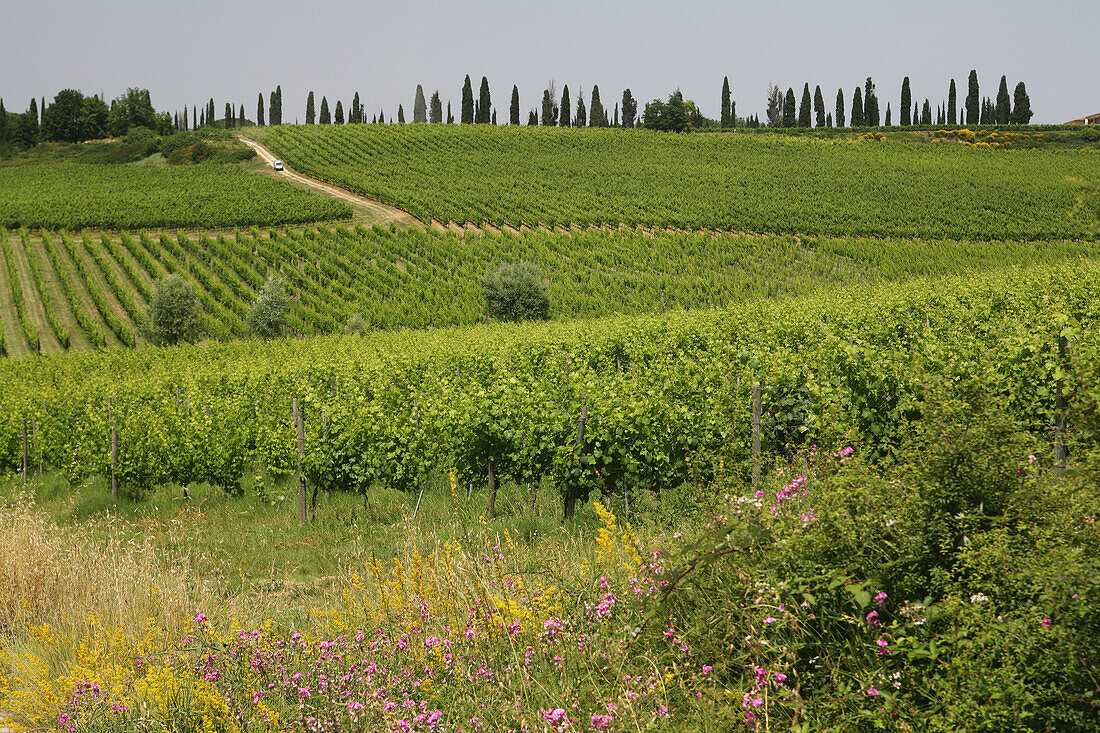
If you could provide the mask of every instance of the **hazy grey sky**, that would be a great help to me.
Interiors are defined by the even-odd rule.
[[[482,74],[488,77],[500,119],[505,121],[512,84],[519,84],[523,122],[549,79],[569,85],[572,97],[598,83],[608,112],[627,86],[641,103],[679,88],[709,116],[717,117],[723,75],[729,76],[739,115],[762,113],[768,82],[800,91],[803,83],[820,84],[830,111],[840,86],[849,105],[853,89],[869,75],[875,79],[883,109],[890,101],[896,122],[902,77],[910,75],[914,100],[932,99],[933,107],[946,97],[949,78],[957,79],[961,105],[969,69],[977,69],[983,96],[995,97],[1000,75],[1008,75],[1010,93],[1019,79],[1026,82],[1038,123],[1058,123],[1100,111],[1100,0],[952,0],[902,4],[886,0],[845,2],[780,0],[677,3],[640,0],[628,3],[570,0],[535,2],[493,0],[396,2],[203,0],[140,2],[133,0],[3,0],[0,4],[0,94],[8,110],[25,110],[31,97],[52,96],[68,86],[114,98],[128,86],[147,87],[158,110],[175,110],[214,98],[219,116],[228,100],[254,118],[257,94],[282,84],[285,122],[302,119],[308,90],[348,104],[357,90],[370,116],[383,107],[388,119],[402,103],[409,118],[416,83],[452,102],[457,117],[463,77],[470,73],[476,91]]]

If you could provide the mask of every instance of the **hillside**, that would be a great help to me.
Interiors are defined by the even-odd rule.
[[[1080,219],[1066,218],[1081,190],[1069,177],[1091,181],[1100,162],[1098,150],[1028,150],[1024,141],[1015,148],[971,147],[952,137],[937,144],[914,144],[906,132],[878,139],[845,139],[742,134],[712,135],[670,135],[641,130],[419,125],[349,125],[254,128],[246,131],[298,170],[401,208],[424,220],[587,226],[597,224],[811,234],[969,239],[1058,239],[1096,236]]]

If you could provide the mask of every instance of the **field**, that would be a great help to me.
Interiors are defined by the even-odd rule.
[[[283,126],[247,132],[299,170],[404,209],[423,220],[561,225],[603,224],[788,233],[966,239],[1018,239],[1077,238],[1090,235],[1087,218],[1066,218],[1081,190],[1068,176],[1091,181],[1100,162],[1100,150],[1029,150],[974,148],[958,143],[920,144],[755,135],[689,135],[669,137],[643,130],[579,130],[535,128],[450,129],[437,126],[352,125],[330,130],[311,126]]]
[[[351,217],[351,210],[346,204],[318,197],[234,167],[207,165],[183,166],[152,166],[58,163],[0,167],[0,227],[61,228],[76,230],[86,227],[121,229],[157,227],[223,227],[290,224]]]
[[[763,135],[659,135],[638,131],[351,125],[249,129],[296,168],[434,220],[494,224],[459,233],[454,226],[377,227],[303,219],[216,231],[209,219],[175,232],[137,223],[109,231],[58,224],[0,230],[0,370],[0,723],[38,731],[474,731],[555,732],[826,730],[1100,731],[1100,534],[1100,329],[1094,149],[989,149],[901,136],[882,141]],[[480,279],[497,265],[522,259],[542,269],[553,302],[548,322],[489,323]],[[156,280],[174,272],[199,294],[203,334],[200,343],[160,348],[149,343],[148,308]],[[248,313],[268,275],[286,279],[290,339],[249,339]],[[334,202],[250,172],[205,164],[177,168],[213,192],[229,174],[292,197],[266,217]],[[87,168],[90,182],[121,177],[84,162],[0,166],[0,181],[39,168]],[[105,196],[111,216],[138,217],[139,205]],[[343,333],[357,313],[366,327]]]
[[[358,227],[309,227],[300,231],[240,230],[230,234],[132,233],[75,235],[23,231],[0,235],[7,266],[1,276],[18,285],[1,304],[2,342],[10,355],[145,344],[153,282],[169,273],[180,273],[199,293],[204,305],[204,332],[218,341],[247,336],[247,310],[269,274],[282,274],[295,297],[287,321],[292,332],[302,335],[340,333],[353,313],[361,315],[369,329],[438,327],[476,324],[486,317],[479,279],[502,261],[527,260],[539,266],[549,279],[553,319],[656,313],[679,309],[720,308],[750,300],[861,282],[900,281],[915,277],[1097,258],[1100,248],[1092,242],[967,242],[761,236],[593,230],[468,236],[423,229],[396,231]]]

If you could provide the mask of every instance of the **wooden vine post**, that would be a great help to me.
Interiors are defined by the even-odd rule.
[[[761,434],[762,412],[762,386],[758,383],[753,385],[752,398],[752,465],[751,484],[753,492],[758,491],[761,472]]]
[[[302,413],[298,411],[297,398],[293,400],[294,419],[297,431],[298,475],[299,521],[302,526],[306,525],[308,509],[305,478],[302,468],[304,456],[304,422]]]
[[[1065,474],[1067,457],[1064,434],[1066,430],[1066,403],[1063,386],[1063,380],[1059,379],[1056,384],[1055,403],[1054,449],[1054,474],[1057,480],[1061,480]],[[1064,366],[1068,345],[1066,336],[1060,336],[1058,345],[1059,355],[1059,362]]]
[[[582,396],[582,404],[578,424],[576,443],[576,450],[578,461],[580,460],[580,453],[583,446],[587,416],[586,395]],[[576,499],[577,497],[575,487],[569,487],[565,493],[564,514],[566,520],[573,518],[575,510]]]
[[[27,426],[27,422],[26,418],[23,418],[22,423],[22,465],[23,487],[26,490],[28,466],[28,447]]]

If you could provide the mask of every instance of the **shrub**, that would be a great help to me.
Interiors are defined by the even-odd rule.
[[[280,337],[284,332],[286,314],[289,308],[289,301],[286,293],[283,279],[270,276],[250,310],[248,321],[250,331],[257,337],[266,339]]]
[[[172,274],[160,280],[156,283],[149,314],[149,320],[153,338],[157,343],[173,344],[181,342],[192,342],[197,339],[200,327],[199,315],[201,307],[198,296],[187,282],[179,274]]]
[[[370,331],[370,326],[362,314],[356,313],[350,316],[344,327],[344,334],[350,334],[363,335]]]
[[[504,321],[517,321],[529,319],[548,319],[550,310],[550,298],[547,284],[542,280],[541,273],[536,266],[528,262],[521,261],[516,263],[505,263],[481,279],[489,315],[494,318]]]

